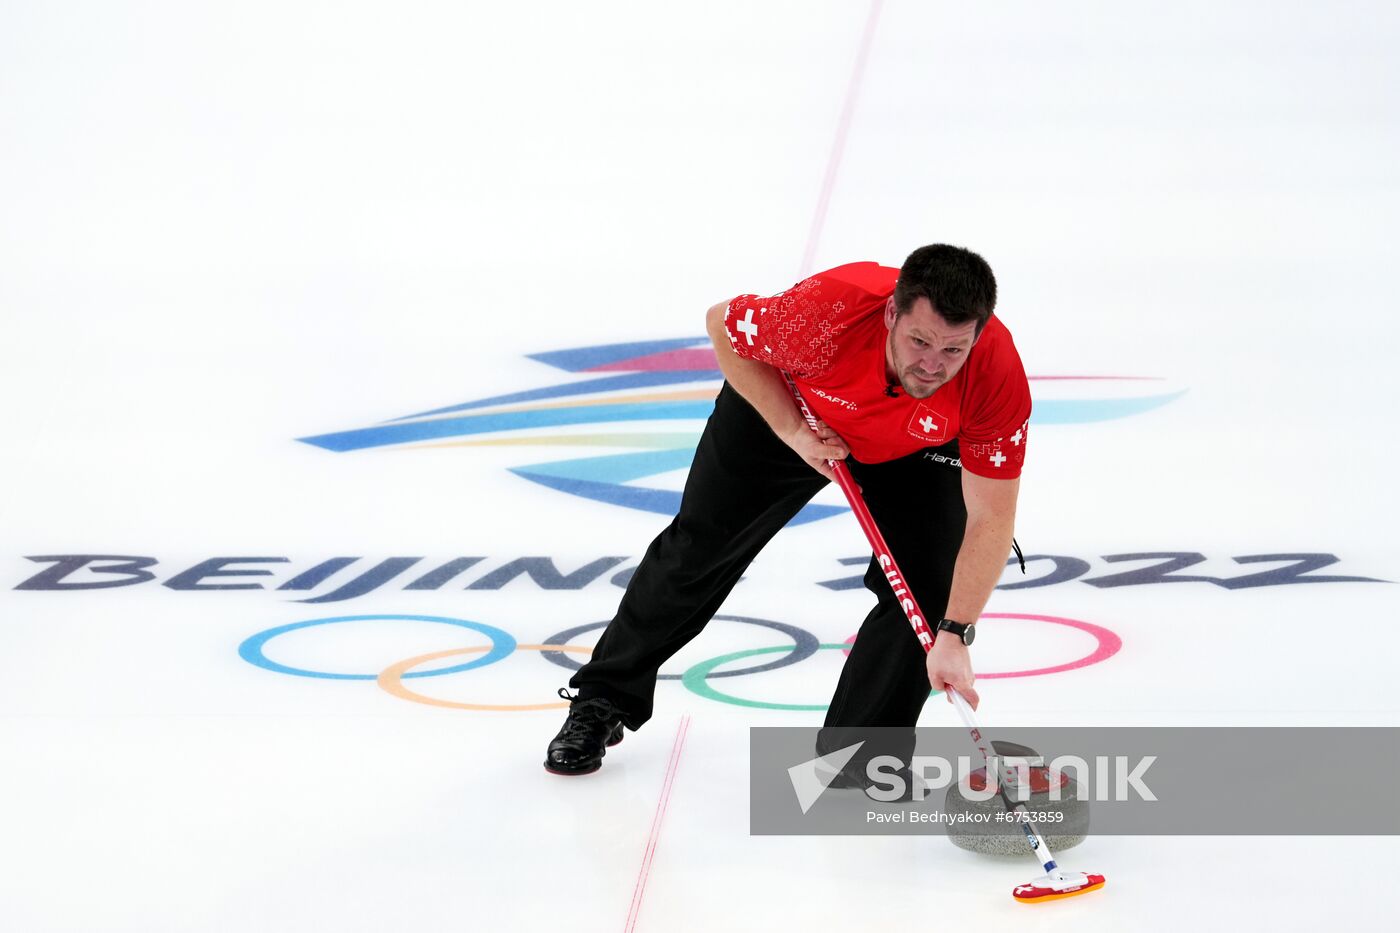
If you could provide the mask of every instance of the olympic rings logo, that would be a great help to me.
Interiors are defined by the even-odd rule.
[[[374,681],[385,692],[408,701],[436,707],[481,711],[522,711],[564,708],[569,704],[558,701],[528,704],[472,703],[436,698],[410,688],[405,681],[462,673],[494,664],[519,651],[532,651],[571,674],[583,665],[575,655],[587,657],[593,648],[571,644],[576,637],[608,625],[606,620],[566,629],[536,644],[520,644],[509,632],[485,623],[448,617],[406,614],[374,614],[341,616],[307,620],[271,628],[245,639],[238,648],[240,657],[254,666],[284,675],[334,680]],[[425,622],[460,627],[488,637],[490,643],[424,653],[395,662],[377,672],[337,673],[290,666],[270,659],[265,650],[269,642],[289,632],[343,623],[398,621]],[[659,680],[678,680],[687,690],[707,700],[749,708],[797,711],[825,711],[825,704],[797,704],[751,699],[720,689],[711,681],[763,673],[796,664],[825,649],[849,653],[855,634],[840,643],[822,643],[813,633],[786,623],[738,615],[716,615],[713,620],[735,622],[772,630],[790,639],[792,644],[745,649],[698,662],[680,674],[660,674]],[[977,674],[979,680],[1040,676],[1083,668],[1109,659],[1123,647],[1120,637],[1107,628],[1084,621],[1048,615],[1016,613],[985,613],[980,620],[1010,619],[1050,624],[1088,633],[1096,640],[1093,651],[1061,663],[1031,669]],[[781,657],[739,668],[728,668],[732,663],[780,653]],[[462,663],[426,670],[417,669],[438,660],[467,657]]]

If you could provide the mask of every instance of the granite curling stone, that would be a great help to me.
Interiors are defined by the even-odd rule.
[[[1059,801],[1051,799],[1051,774],[1042,757],[1029,747],[1008,742],[996,741],[992,746],[1016,775],[1018,764],[1024,763],[1032,791],[1025,807],[1033,814],[1064,814],[1031,823],[1055,854],[1084,842],[1089,828],[1089,800],[1085,787],[1065,772],[1058,775],[1060,786]],[[1018,823],[996,819],[1007,810],[999,794],[985,801],[968,799],[962,792],[960,784],[956,782],[947,789],[944,807],[948,815],[983,814],[969,818],[979,822],[954,822],[949,825],[948,837],[958,847],[971,851],[995,855],[1023,856],[1031,851],[1026,836]],[[985,768],[969,773],[967,784],[975,792],[985,789]]]

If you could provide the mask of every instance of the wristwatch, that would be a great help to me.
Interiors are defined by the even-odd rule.
[[[966,646],[970,646],[975,638],[975,624],[963,624],[950,619],[944,618],[937,624],[936,631],[940,632],[947,631],[961,639],[962,643]]]

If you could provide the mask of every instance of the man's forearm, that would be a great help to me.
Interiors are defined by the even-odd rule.
[[[964,623],[975,623],[980,616],[1004,570],[1012,539],[1013,523],[1010,519],[999,516],[987,516],[977,519],[970,519],[956,560],[952,585],[945,617]]]
[[[758,361],[740,357],[731,349],[720,306],[716,306],[707,317],[707,330],[714,346],[720,369],[726,380],[760,415],[778,437],[786,439],[805,424],[782,374],[777,368]]]
[[[966,624],[976,623],[1002,572],[1010,546],[1019,481],[982,480],[964,471],[964,498],[968,505],[968,519],[956,561],[949,601],[943,617]],[[959,639],[945,632],[937,635],[926,662],[930,685],[936,690],[957,690],[975,709],[978,704],[968,647]]]

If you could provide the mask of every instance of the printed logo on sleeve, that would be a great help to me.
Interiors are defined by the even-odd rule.
[[[754,345],[754,339],[759,330],[759,325],[754,320],[754,309],[751,307],[746,310],[745,318],[736,324],[736,329],[744,335],[747,339],[747,344],[750,346]],[[765,313],[767,309],[766,307],[758,309],[760,314]]]
[[[1025,455],[1025,445],[1028,429],[1028,420],[1014,433],[1008,438],[997,438],[994,442],[984,443],[964,442],[962,446],[963,456],[986,462],[999,471],[1008,461],[1013,468],[1018,468],[1023,464]]]

